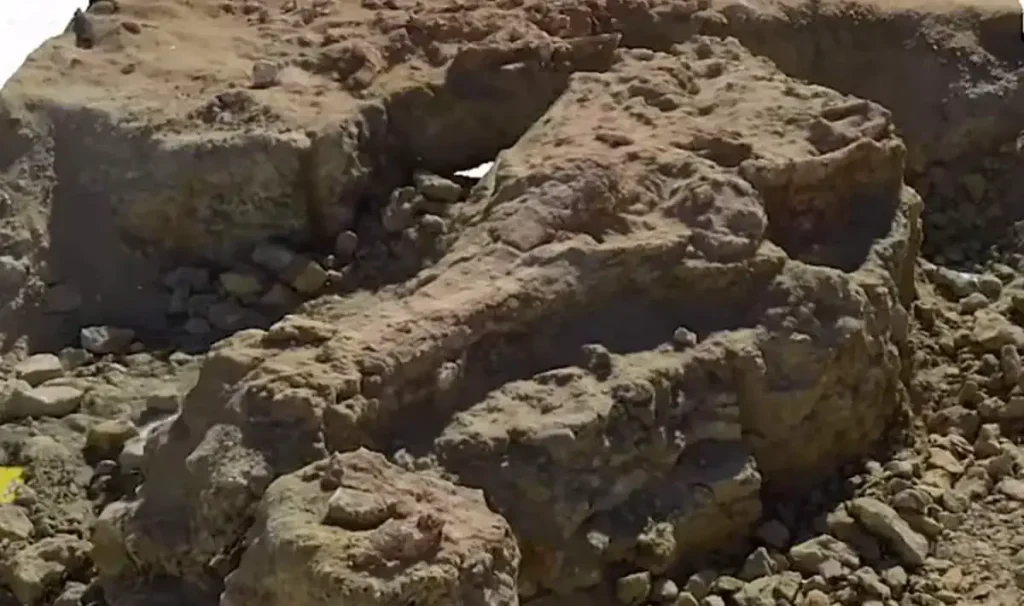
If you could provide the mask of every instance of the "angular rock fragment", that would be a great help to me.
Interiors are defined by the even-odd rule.
[[[56,355],[45,353],[32,355],[15,366],[15,373],[18,378],[24,380],[32,386],[37,386],[49,380],[63,376],[65,372],[62,363]]]
[[[84,328],[80,331],[80,338],[83,349],[95,354],[104,354],[123,353],[132,342],[136,334],[132,329],[109,326],[92,326]]]
[[[912,529],[895,510],[874,498],[865,497],[852,500],[848,505],[851,514],[868,530],[886,542],[906,565],[914,567],[924,564],[929,552],[929,543],[926,538]]]

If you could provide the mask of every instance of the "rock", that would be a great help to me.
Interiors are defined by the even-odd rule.
[[[64,589],[54,602],[52,606],[80,606],[86,603],[82,600],[86,595],[88,588],[86,584],[70,581],[65,584]]]
[[[0,575],[22,606],[35,606],[48,593],[58,588],[67,573],[84,565],[90,549],[89,543],[69,535],[56,535],[32,544],[19,551],[9,560],[0,565]]]
[[[282,284],[273,284],[268,291],[261,297],[259,302],[261,306],[275,310],[289,310],[300,304],[302,300],[292,289]]]
[[[1024,502],[1024,481],[1013,478],[1005,478],[997,485],[996,489],[998,492],[1015,501]]]
[[[20,289],[28,279],[29,271],[28,263],[24,259],[20,259],[7,255],[0,255],[0,294],[5,293],[13,293]]]
[[[353,259],[359,245],[359,237],[354,231],[346,230],[339,233],[335,240],[334,251],[338,261],[342,263],[348,263]]]
[[[234,271],[222,273],[219,277],[219,283],[225,292],[242,300],[250,300],[263,291],[263,284],[261,279],[257,276],[249,273]]]
[[[1020,355],[1016,347],[1009,344],[1003,346],[1000,350],[1000,361],[1002,370],[1004,374],[1004,383],[1011,386],[1016,384],[1021,376],[1022,363]]]
[[[675,582],[670,579],[662,578],[654,582],[651,592],[651,599],[655,602],[662,604],[674,604],[680,593],[679,589]]]
[[[16,389],[12,392],[2,413],[3,419],[10,420],[28,417],[61,417],[76,411],[82,402],[83,394],[82,390],[67,385],[44,385],[33,388],[24,388],[27,386]]]
[[[746,559],[738,576],[745,581],[752,581],[759,578],[774,575],[777,571],[777,565],[768,552],[764,547],[757,547]]]
[[[129,438],[124,444],[117,458],[119,465],[124,473],[128,473],[140,470],[143,467],[145,455],[145,439],[142,435]]]
[[[989,299],[983,294],[979,292],[974,292],[960,300],[960,313],[967,315],[972,314],[976,311],[984,308],[989,305]]]
[[[0,541],[24,541],[28,539],[32,536],[34,530],[34,526],[23,507],[12,504],[5,503],[0,505]]]
[[[860,559],[856,552],[847,544],[829,535],[820,535],[807,541],[793,546],[790,550],[788,556],[794,569],[808,575],[819,574],[822,566],[829,561],[837,562],[849,568],[853,569],[860,566]]]
[[[822,591],[817,589],[813,589],[806,594],[802,603],[801,606],[831,606],[831,601],[827,595]]]
[[[633,573],[619,578],[616,583],[616,597],[622,603],[632,606],[636,606],[645,603],[652,589],[652,582],[651,573],[647,571],[640,571],[642,572]]]
[[[696,333],[684,327],[677,327],[673,333],[672,339],[674,344],[681,349],[685,349],[695,346],[698,342],[698,337]]]
[[[121,419],[115,420],[104,420],[94,425],[89,429],[86,442],[87,447],[100,458],[117,458],[126,442],[139,434],[138,429],[129,421]]]
[[[990,351],[996,352],[1006,345],[1018,347],[1024,346],[1024,329],[1013,324],[1002,315],[990,310],[986,309],[977,311],[974,315],[974,327],[972,335],[973,340]]]
[[[252,69],[252,87],[256,89],[263,89],[275,86],[279,83],[280,66],[273,62],[264,60],[261,60],[254,63]]]
[[[712,570],[701,570],[691,575],[687,580],[684,586],[684,592],[692,594],[698,601],[704,598],[711,592],[711,587],[718,575],[716,571]]]
[[[457,202],[462,196],[462,190],[461,186],[454,182],[444,178],[425,171],[416,171],[413,176],[413,180],[417,191],[429,200],[445,203]]]
[[[194,293],[203,291],[209,288],[211,279],[209,270],[199,267],[182,266],[175,269],[164,275],[162,282],[169,290],[182,290],[188,293]]]
[[[190,318],[182,327],[187,334],[195,336],[201,336],[209,334],[212,330],[211,323],[202,318]]]
[[[688,592],[683,592],[678,595],[676,599],[672,604],[672,606],[701,606],[697,598],[692,594]]]
[[[353,531],[364,530],[371,530],[380,526],[394,515],[393,504],[382,496],[350,488],[340,487],[332,495],[328,502],[327,513],[323,523]]]
[[[928,555],[929,549],[928,539],[910,528],[895,510],[874,498],[862,497],[849,502],[848,507],[850,512],[866,529],[886,542],[900,558],[903,564],[914,567],[923,565]]]
[[[256,600],[265,606],[301,604],[312,606],[336,604],[341,587],[366,605],[404,606],[413,601],[421,606],[446,606],[452,604],[516,604],[519,553],[508,523],[488,509],[481,492],[453,485],[437,477],[404,471],[379,454],[361,449],[327,458],[273,481],[263,496],[251,535],[256,539],[246,549],[237,568],[226,577],[221,606],[249,606]],[[357,530],[321,524],[332,499],[345,513],[339,517],[345,525],[357,525]],[[376,505],[384,502],[395,503],[385,517]],[[316,566],[311,566],[307,553],[316,553]],[[390,571],[386,576],[379,575],[382,565]],[[291,580],[286,585],[279,582],[280,577]]]
[[[328,273],[324,268],[314,261],[310,260],[304,260],[292,271],[289,283],[297,292],[307,295],[312,295],[322,291],[328,279]]]
[[[14,369],[16,377],[25,381],[30,385],[34,387],[53,379],[64,376],[65,372],[61,361],[55,354],[41,353],[33,355],[17,364]]]
[[[131,329],[108,326],[92,326],[84,328],[80,331],[80,338],[82,347],[92,353],[101,355],[108,354],[123,353],[131,344],[135,337],[135,332]]]

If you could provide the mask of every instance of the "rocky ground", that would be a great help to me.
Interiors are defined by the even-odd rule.
[[[1024,227],[1022,160],[1024,50],[1017,7],[986,2],[679,0],[449,2],[445,0],[98,0],[35,53],[0,95],[0,478],[17,477],[0,496],[0,604],[71,606],[224,606],[606,604],[677,606],[1015,606],[1024,603]],[[480,179],[461,171],[492,161]]]

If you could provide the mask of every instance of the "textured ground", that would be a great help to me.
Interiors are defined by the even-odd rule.
[[[1021,449],[1024,253],[1019,246],[1019,133],[1024,127],[1018,6],[981,3],[642,2],[157,1],[98,1],[32,57],[0,95],[0,463],[25,474],[0,516],[0,604],[257,606],[608,603],[690,606],[1020,604],[1024,595],[1024,453]],[[486,160],[495,164],[479,181],[453,174]]]

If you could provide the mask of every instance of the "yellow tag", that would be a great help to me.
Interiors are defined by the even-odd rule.
[[[22,479],[25,468],[19,467],[14,467],[0,466],[0,504],[13,503],[18,487],[23,484]]]

